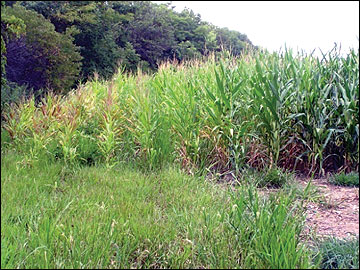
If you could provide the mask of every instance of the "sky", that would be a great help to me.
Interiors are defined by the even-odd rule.
[[[277,51],[285,46],[290,47],[296,50],[302,50],[310,52],[316,49],[315,54],[320,55],[319,47],[324,53],[330,50],[334,47],[334,43],[341,44],[341,50],[344,54],[351,48],[359,49],[359,1],[172,1],[170,6],[175,6],[174,10],[180,12],[186,7],[201,15],[202,20],[209,22],[216,26],[229,28],[231,30],[235,30],[247,35],[253,44],[261,47],[266,48],[270,51]],[[152,1],[156,3],[166,3],[170,1]]]

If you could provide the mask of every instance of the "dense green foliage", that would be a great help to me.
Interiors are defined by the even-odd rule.
[[[58,93],[67,93],[74,85],[74,81],[83,82],[96,75],[109,80],[119,67],[133,73],[139,68],[147,72],[152,72],[158,69],[160,63],[169,59],[175,59],[179,61],[200,57],[214,51],[219,52],[222,48],[233,49],[233,55],[239,55],[248,47],[254,47],[248,38],[243,34],[214,26],[206,22],[201,21],[200,15],[195,15],[192,11],[186,10],[180,13],[176,12],[167,4],[159,5],[146,1],[5,1],[7,7],[3,10],[10,15],[2,16],[2,30],[6,26],[5,36],[2,42],[2,57],[10,60],[6,66],[8,80],[19,85],[25,85],[36,90],[49,88]],[[10,36],[18,23],[24,21],[27,30],[20,40]],[[6,63],[2,61],[2,70]],[[5,47],[12,47],[7,52]]]
[[[1,1],[1,86],[4,86],[6,84],[6,80],[5,76],[6,72],[5,68],[7,60],[6,55],[6,43],[7,43],[9,39],[19,36],[24,31],[25,27],[25,26],[22,20],[12,15],[8,15],[6,12],[5,5],[5,1]]]
[[[305,218],[305,202],[317,200],[318,191],[309,183],[305,189],[291,184],[294,173],[323,175],[328,172],[343,172],[329,179],[337,184],[359,184],[358,176],[359,160],[359,53],[353,50],[346,56],[340,56],[336,47],[321,59],[287,50],[273,54],[255,49],[245,35],[202,22],[200,16],[188,10],[176,14],[168,5],[128,1],[6,1],[7,8],[2,7],[2,38],[1,42],[2,78],[6,74],[8,81],[2,80],[1,107],[3,120],[1,126],[1,268],[318,268],[321,261],[324,268],[359,267],[352,243],[330,243],[313,250],[306,246],[307,237],[302,235]],[[258,187],[280,188],[274,194],[259,196]],[[240,183],[227,190],[211,181]],[[77,88],[69,91],[76,82]]]
[[[63,34],[56,32],[54,26],[41,15],[31,10],[27,10],[23,7],[19,6],[15,6],[12,8],[6,7],[6,13],[22,20],[26,26],[25,36],[25,40],[17,40],[9,41],[7,45],[9,47],[11,42],[16,42],[20,43],[14,49],[14,54],[10,62],[8,58],[7,69],[10,71],[17,70],[11,74],[7,74],[9,80],[9,76],[12,81],[29,84],[33,87],[35,78],[32,75],[31,70],[35,70],[41,74],[44,78],[43,84],[37,85],[36,89],[49,88],[58,93],[66,92],[65,90],[72,87],[80,71],[80,63],[81,57],[76,46],[72,43],[73,39],[69,33]],[[31,57],[32,60],[27,69],[23,71],[24,63],[20,59],[22,58],[20,47],[25,47],[27,52],[25,57]],[[20,65],[18,69],[15,68]],[[9,55],[9,51],[6,53]]]
[[[4,84],[1,89],[1,113],[6,110],[7,107],[11,106],[11,104],[16,103],[23,99],[29,98],[33,96],[37,97],[40,95],[41,97],[42,92],[40,91],[35,91],[27,86],[28,85],[19,85],[13,82],[5,80]],[[3,115],[1,115],[1,119],[3,120]]]
[[[162,65],[156,75],[118,73],[110,82],[95,79],[88,82],[66,96],[47,95],[37,107],[32,99],[13,107],[6,113],[3,125],[12,140],[10,146],[36,158],[42,155],[70,163],[94,164],[104,162],[110,166],[122,161],[132,162],[145,170],[158,169],[169,163],[180,163],[187,172],[204,174],[209,173],[232,174],[236,179],[244,168],[251,167],[260,169],[277,167],[301,173],[317,173],[358,170],[358,153],[359,75],[358,54],[353,51],[345,57],[334,56],[334,50],[321,60],[304,55],[293,55],[290,50],[282,54],[256,53],[238,58],[223,58],[219,63],[211,57],[204,61],[194,61],[179,65],[169,63]],[[271,172],[263,179],[272,185],[279,186],[283,181],[279,171],[275,175]]]

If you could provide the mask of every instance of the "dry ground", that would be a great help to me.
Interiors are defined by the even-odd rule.
[[[359,187],[347,187],[337,186],[329,183],[327,179],[323,178],[319,179],[314,179],[312,183],[317,186],[320,192],[320,199],[314,202],[309,202],[307,208],[306,231],[309,232],[311,231],[320,237],[333,236],[339,238],[347,238],[355,235],[359,235]],[[305,186],[307,184],[308,180],[299,179],[300,183]]]

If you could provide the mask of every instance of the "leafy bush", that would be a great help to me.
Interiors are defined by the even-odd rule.
[[[335,185],[348,186],[354,186],[359,187],[359,173],[355,172],[351,172],[348,174],[344,174],[346,173],[342,172],[339,174],[333,175],[329,178],[329,182],[335,184]]]

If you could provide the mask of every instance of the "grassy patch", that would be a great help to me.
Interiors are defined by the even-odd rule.
[[[298,236],[301,230],[301,208],[293,201],[294,197],[283,194],[264,201],[259,197],[255,189],[247,185],[235,192],[231,192],[199,177],[185,175],[177,167],[169,167],[155,173],[142,173],[131,167],[118,165],[110,169],[106,166],[79,167],[43,161],[24,162],[24,156],[8,151],[2,155],[1,164],[1,268],[8,268],[208,268],[295,267],[313,267],[308,258],[308,251],[300,245]],[[286,249],[286,258],[278,254],[282,249]]]
[[[344,174],[346,173],[342,172],[339,174],[333,175],[329,178],[329,182],[336,185],[345,186],[354,186],[359,187],[359,173],[357,172],[351,172],[348,174]]]
[[[267,187],[278,188],[283,186],[290,181],[291,181],[291,177],[293,177],[294,176],[285,172],[284,172],[277,168],[272,168],[258,179],[257,184],[260,187]]]
[[[300,241],[300,234],[302,230],[305,219],[304,210],[300,201],[295,201],[295,193],[286,194],[282,191],[270,194],[268,198],[264,197],[260,197],[254,188],[249,187],[245,188],[241,188],[239,193],[236,194],[232,211],[230,216],[229,223],[234,230],[240,246],[247,247],[247,251],[256,255],[246,257],[247,262],[249,267],[261,269],[265,268],[276,269],[305,269],[313,267],[309,251],[306,248]]]
[[[203,215],[214,216],[223,209],[223,205],[226,201],[225,194],[208,183],[202,180],[185,176],[176,169],[170,168],[159,174],[140,174],[129,168],[120,168],[109,170],[102,166],[78,168],[63,167],[59,164],[44,164],[36,163],[31,166],[24,165],[22,157],[10,153],[2,158],[2,222],[2,267],[7,268],[25,267],[44,268],[75,268],[114,267],[131,268],[169,266],[178,268],[187,267],[211,266],[215,262],[208,261],[208,255],[219,259],[222,254],[213,254],[211,246],[205,235],[211,232],[213,241],[223,248],[227,245],[226,239],[220,238],[220,232],[212,231],[215,227],[204,227]],[[234,263],[229,260],[224,265]],[[219,222],[215,222],[213,226],[217,227]]]
[[[317,247],[319,254],[321,258],[321,269],[359,269],[359,237],[353,239],[347,240],[332,238],[325,240],[319,242]]]

